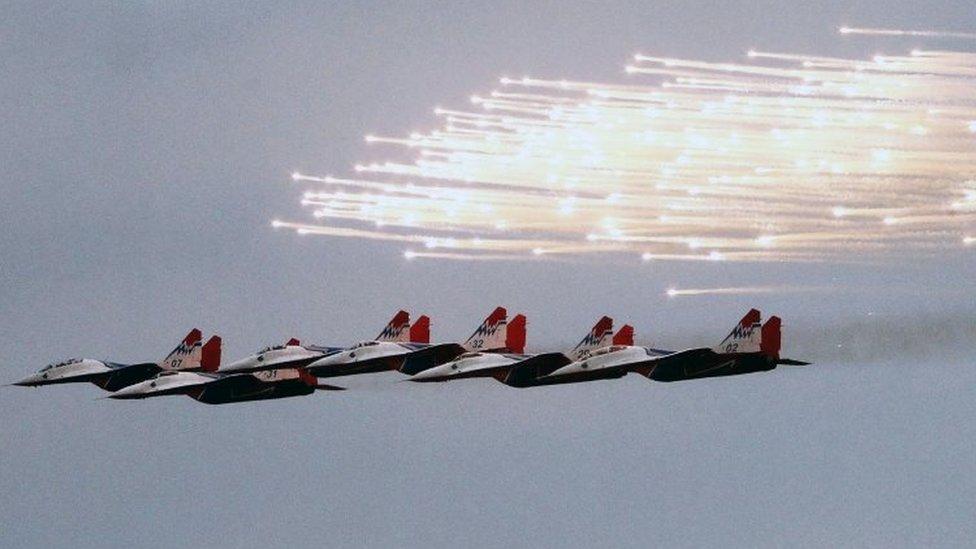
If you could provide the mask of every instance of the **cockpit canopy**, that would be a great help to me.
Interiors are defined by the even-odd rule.
[[[264,354],[271,351],[280,350],[284,349],[287,347],[284,345],[278,345],[276,346],[269,346],[264,348],[260,350],[257,354]]]
[[[483,355],[483,353],[479,352],[466,352],[461,355],[456,359],[458,360],[478,357]]]
[[[361,348],[378,345],[380,343],[376,341],[364,341],[366,342],[361,342],[356,344],[353,348],[356,349]]]
[[[47,365],[40,370],[42,372],[50,370],[50,369],[78,363],[79,363],[83,360],[79,358],[72,358],[61,362]]]
[[[592,352],[591,356],[597,356],[606,354],[622,350],[627,348],[626,346],[618,345],[612,345],[610,346],[604,347],[596,350]]]

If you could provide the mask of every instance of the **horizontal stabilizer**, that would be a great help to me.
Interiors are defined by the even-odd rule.
[[[813,363],[791,359],[778,359],[776,362],[777,365],[802,366],[810,365]]]

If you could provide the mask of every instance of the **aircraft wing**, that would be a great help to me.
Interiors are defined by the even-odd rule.
[[[650,356],[645,360],[626,365],[628,370],[650,377],[655,372],[664,375],[671,372],[680,372],[684,375],[694,375],[706,371],[714,365],[719,355],[709,348],[695,348],[654,356]]]
[[[422,344],[407,343],[401,345],[412,348],[416,348],[416,350],[407,355],[400,369],[401,372],[408,375],[414,375],[422,371],[448,362],[465,352],[464,346],[457,343],[448,343],[428,345]]]
[[[226,395],[233,398],[238,398],[245,395],[251,396],[260,394],[264,392],[273,390],[273,386],[261,380],[254,375],[247,373],[242,374],[232,374],[223,376],[205,385],[206,391],[210,394],[217,394]]]
[[[557,369],[569,364],[573,361],[562,352],[552,352],[536,355],[516,363],[510,368],[509,373],[504,382],[510,386],[519,387],[527,387],[535,384],[539,377],[550,374]]]

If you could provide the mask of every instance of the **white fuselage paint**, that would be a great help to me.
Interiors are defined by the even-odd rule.
[[[85,381],[88,376],[99,374],[109,373],[114,370],[104,362],[92,359],[73,359],[60,364],[49,366],[17,383],[24,385],[42,385],[46,383],[65,382],[75,379]]]
[[[414,380],[421,380],[430,381],[442,379],[448,379],[466,374],[476,374],[477,372],[515,364],[526,357],[515,355],[508,355],[497,353],[467,353],[452,361],[444,364],[418,373],[409,379]]]
[[[545,377],[554,378],[562,376],[577,375],[604,370],[629,367],[651,361],[663,355],[644,347],[634,346],[611,346],[594,351],[589,357],[574,362],[558,369]]]
[[[296,345],[290,345],[277,348],[268,349],[231,363],[221,368],[220,373],[238,373],[251,372],[286,367],[293,365],[303,365],[322,357],[328,356],[328,352],[311,349]]]

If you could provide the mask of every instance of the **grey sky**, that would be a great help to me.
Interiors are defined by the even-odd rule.
[[[962,252],[933,263],[826,265],[602,262],[478,264],[404,260],[395,246],[297,236],[268,226],[273,217],[304,219],[289,172],[342,173],[381,154],[361,142],[365,133],[397,135],[433,125],[432,106],[460,106],[504,74],[623,81],[622,66],[634,52],[735,60],[750,48],[861,56],[925,45],[965,47],[961,43],[838,37],[839,24],[974,31],[973,2],[514,2],[213,3],[2,3],[0,11],[0,374],[9,382],[52,360],[75,355],[122,360],[160,359],[191,326],[223,335],[228,360],[292,336],[335,345],[373,336],[398,307],[432,315],[435,340],[462,338],[497,303],[528,314],[530,351],[574,342],[601,313],[635,323],[640,341],[670,346],[717,341],[750,305],[785,317],[787,353],[819,362],[818,366],[734,379],[665,385],[639,379],[518,391],[488,381],[409,387],[386,375],[354,380],[355,392],[214,408],[181,397],[133,403],[95,401],[96,387],[0,388],[0,546],[231,545],[625,545],[967,545],[974,534],[974,335],[976,254]],[[662,292],[673,284],[689,287],[780,285],[830,286],[831,291],[667,299]]]

